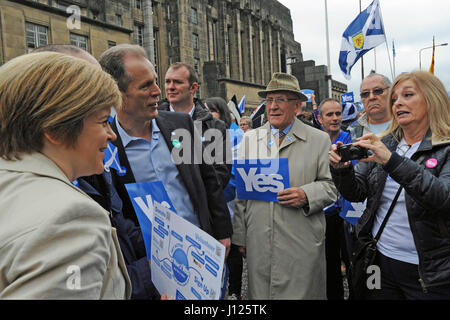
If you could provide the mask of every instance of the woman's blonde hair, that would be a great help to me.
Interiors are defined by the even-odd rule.
[[[443,84],[437,77],[430,73],[425,71],[412,71],[414,72],[400,74],[395,80],[389,93],[388,101],[389,107],[388,109],[392,119],[391,123],[387,130],[383,135],[384,136],[392,133],[397,139],[401,139],[403,137],[403,133],[396,120],[393,114],[392,108],[393,104],[392,99],[393,92],[398,84],[407,80],[413,81],[423,95],[426,102],[426,105],[430,128],[432,133],[432,139],[450,138],[450,100],[447,92]]]
[[[20,154],[38,152],[42,150],[45,132],[69,147],[74,146],[83,128],[84,119],[97,111],[107,107],[121,107],[121,95],[115,82],[110,75],[103,71],[98,67],[82,59],[55,52],[44,52],[24,55],[11,60],[0,68],[0,157],[9,160],[20,159]]]

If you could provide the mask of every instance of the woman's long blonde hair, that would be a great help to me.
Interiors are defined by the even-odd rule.
[[[24,55],[11,60],[0,68],[0,157],[9,160],[20,159],[20,154],[38,152],[43,148],[44,132],[49,134],[69,147],[75,145],[78,137],[82,130],[84,119],[98,110],[108,107],[119,107],[121,103],[121,95],[115,82],[110,75],[103,71],[99,67],[81,59],[55,52],[44,52]]]
[[[391,124],[383,136],[385,136],[392,133],[397,139],[401,139],[403,137],[403,133],[394,116],[392,110],[393,103],[392,98],[393,93],[397,85],[402,82],[408,80],[412,80],[423,95],[426,102],[426,106],[429,120],[429,124],[432,134],[432,139],[446,139],[450,138],[450,100],[447,92],[443,84],[437,77],[430,73],[425,71],[412,71],[414,72],[400,74],[395,80],[389,93],[389,98],[388,102],[389,106],[389,112],[392,118]]]

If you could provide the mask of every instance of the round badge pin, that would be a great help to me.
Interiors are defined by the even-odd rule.
[[[181,142],[179,140],[175,139],[172,141],[173,146],[176,148],[180,148],[181,146]]]
[[[268,146],[271,146],[275,143],[274,140],[270,140],[268,143]]]
[[[432,168],[436,167],[438,162],[437,163],[437,159],[433,158],[431,158],[427,160],[426,163],[426,167],[428,168]]]

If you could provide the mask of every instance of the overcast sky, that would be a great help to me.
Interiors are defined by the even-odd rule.
[[[450,42],[450,0],[379,0],[387,41],[392,68],[394,68],[394,63],[392,55],[392,43],[394,39],[396,52],[395,65],[395,74],[419,69],[419,50],[432,45],[433,34],[437,44]],[[301,44],[304,60],[315,60],[316,65],[327,65],[325,14],[325,0],[277,0],[290,9],[293,22],[293,27],[295,40]],[[359,59],[351,71],[351,80],[346,80],[338,65],[338,60],[343,32],[359,13],[359,0],[327,0],[331,74],[334,79],[348,85],[348,91],[355,92],[355,100],[359,101],[359,87],[361,80],[361,63]],[[391,78],[391,71],[386,42],[377,47],[364,55],[364,74],[366,75],[373,69]],[[444,84],[446,90],[450,92],[450,45],[436,48],[435,57],[435,74]],[[422,70],[428,70],[431,63],[432,48],[422,50],[421,59]],[[372,0],[361,0],[362,11],[371,4]]]

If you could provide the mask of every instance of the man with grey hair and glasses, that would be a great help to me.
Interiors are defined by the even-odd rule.
[[[386,76],[376,73],[372,73],[363,79],[360,88],[360,95],[364,108],[364,114],[355,122],[349,126],[348,130],[351,132],[353,141],[365,134],[370,133],[378,134],[386,130],[390,124],[391,118],[388,109],[388,94],[391,82]]]
[[[337,200],[337,193],[331,177],[327,155],[330,150],[331,144],[329,135],[305,124],[296,118],[298,110],[307,98],[301,91],[298,81],[293,75],[282,73],[274,73],[266,89],[258,92],[258,96],[265,99],[268,122],[259,128],[246,132],[238,153],[238,159],[267,159],[268,155],[263,153],[269,149],[272,160],[287,158],[289,186],[278,192],[276,201],[240,198],[235,205],[233,244],[238,245],[247,262],[248,270],[248,298],[257,300],[274,299],[326,299],[325,217],[322,210]]]

